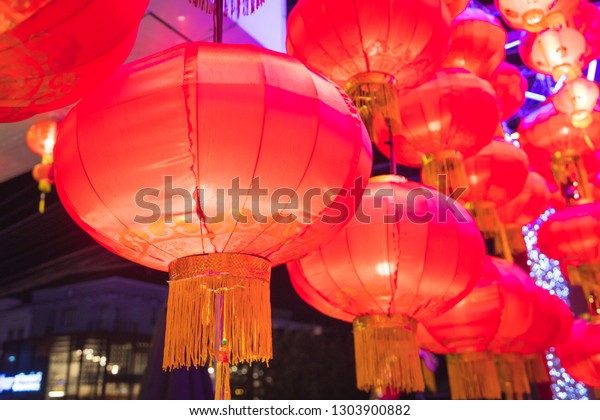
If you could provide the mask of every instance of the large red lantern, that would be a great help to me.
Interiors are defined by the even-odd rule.
[[[353,188],[360,194],[371,169],[371,148],[368,136],[352,102],[333,83],[309,71],[294,58],[252,47],[187,43],[122,67],[110,81],[78,104],[67,116],[56,148],[56,170],[59,195],[67,211],[94,239],[112,251],[135,262],[170,273],[164,368],[205,364],[223,353],[231,363],[271,358],[269,292],[270,266],[301,256],[332,236],[352,215],[356,206]]]
[[[434,186],[450,195],[457,188],[466,186],[466,178],[462,161],[463,156],[467,157],[473,155],[490,142],[499,122],[499,112],[496,94],[488,82],[464,70],[454,69],[446,69],[438,72],[434,78],[398,98],[399,116],[398,125],[394,127],[394,132],[400,133],[413,148],[425,155],[423,169],[423,183]],[[378,141],[378,148],[389,157],[389,148]],[[402,162],[402,155],[397,154],[397,160]],[[439,178],[439,174],[445,174],[446,178]]]
[[[589,323],[583,320],[578,320],[573,325],[569,339],[561,345],[556,346],[556,353],[560,360],[562,365],[571,376],[589,386],[593,387],[600,388],[600,323],[596,322]]]
[[[448,354],[448,370],[452,394],[454,399],[500,398],[500,389],[497,379],[497,373],[490,351],[502,349],[525,333],[533,313],[530,300],[535,292],[535,288],[528,275],[515,265],[504,260],[491,257],[486,260],[483,274],[474,290],[465,298],[442,316],[423,322],[427,334],[422,339],[421,344],[429,350],[431,338],[437,343],[430,350]],[[519,393],[526,393],[526,389],[519,389]]]
[[[416,321],[431,318],[449,309],[469,291],[479,276],[483,257],[483,244],[477,228],[466,211],[456,203],[451,213],[439,192],[411,182],[401,182],[398,176],[387,175],[373,178],[367,187],[356,215],[337,235],[335,239],[299,260],[287,264],[294,288],[307,303],[326,314],[345,321],[353,321],[358,387],[365,390],[389,389],[408,391],[423,390],[423,381],[414,336]]]
[[[452,22],[450,48],[442,66],[448,68],[464,68],[482,77],[490,76],[503,61],[505,57],[506,32],[499,21],[493,16],[486,13],[479,9],[469,8],[456,17]]]
[[[534,172],[529,172],[522,191],[514,198],[503,205],[498,206],[497,210],[500,221],[504,224],[509,244],[514,255],[525,253],[527,250],[522,233],[522,227],[536,220],[548,208],[550,201],[550,193],[545,179],[540,175]]]
[[[487,79],[495,90],[501,105],[501,119],[506,120],[515,114],[525,102],[525,93],[528,88],[527,80],[521,73],[517,67],[506,62],[502,62],[491,75]]]
[[[138,25],[148,5],[148,0],[133,0],[125,2],[116,0],[36,0],[25,2],[10,2],[3,7],[4,20],[0,20],[0,96],[0,122],[18,121],[39,113],[56,109],[69,105],[80,99],[83,95],[108,77],[128,56],[136,38]]]
[[[382,114],[389,123],[397,118],[396,102],[396,89],[402,90],[416,86],[432,74],[440,65],[448,49],[451,16],[442,0],[418,0],[407,2],[403,0],[344,0],[340,1],[300,0],[288,16],[287,51],[314,70],[323,74],[342,86],[353,100],[373,138],[372,119]]]

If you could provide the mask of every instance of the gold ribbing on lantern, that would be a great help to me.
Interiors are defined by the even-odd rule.
[[[458,190],[465,190],[467,187],[467,177],[462,155],[459,151],[445,150],[424,157],[422,168],[422,180],[425,185],[431,186],[448,196],[452,196]]]
[[[205,365],[216,361],[228,371],[230,364],[257,361],[268,361],[272,356],[271,316],[269,283],[271,265],[266,259],[250,255],[219,253],[184,257],[173,261],[169,266],[170,277],[163,364],[163,369]],[[224,383],[227,378],[220,378]]]
[[[478,352],[474,353],[452,354],[447,355],[447,365],[452,398],[456,400],[475,399],[501,399],[501,390],[498,381],[497,373],[492,354],[488,352]]]
[[[506,398],[510,400],[515,399],[519,400],[524,398],[525,395],[531,395],[531,390],[523,356],[518,354],[502,354],[495,356],[495,362],[498,375],[498,380],[502,391]]]
[[[589,313],[594,319],[600,320],[600,262],[592,262],[568,267],[569,280],[572,285],[579,286],[582,288],[588,305]]]
[[[394,393],[403,392],[423,392],[425,386],[415,337],[416,321],[401,315],[392,315],[376,314],[358,317],[353,321],[357,383],[358,388],[365,391],[382,392],[388,390]]]
[[[382,117],[386,120],[390,131],[394,120],[398,120],[399,112],[397,101],[397,94],[394,87],[395,81],[394,77],[389,74],[381,72],[364,72],[356,75],[347,82],[344,89],[348,95],[353,101],[373,141],[375,141],[378,134],[374,132],[373,121],[376,115]]]
[[[588,176],[582,160],[580,154],[573,150],[566,150],[553,153],[552,169],[555,179],[563,196],[569,205],[587,203],[592,201],[591,189],[589,183]]]
[[[500,220],[498,215],[496,206],[493,202],[483,201],[471,201],[464,206],[471,214],[476,222],[478,227],[486,241],[494,247],[490,254],[503,258],[509,262],[513,262],[513,258],[504,226]]]
[[[525,366],[528,378],[530,383],[539,384],[550,383],[550,378],[547,367],[545,355],[542,353],[536,353],[524,356],[525,362]]]

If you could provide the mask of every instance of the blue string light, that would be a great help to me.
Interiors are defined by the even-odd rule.
[[[555,210],[549,209],[537,220],[531,224],[523,227],[523,233],[527,247],[528,253],[528,264],[531,274],[537,285],[560,297],[565,303],[569,304],[569,290],[568,285],[563,276],[558,262],[547,257],[537,248],[537,232],[541,224],[547,220],[549,216],[555,213]],[[550,348],[546,353],[546,358],[551,380],[551,387],[554,399],[565,400],[589,400],[587,388],[582,384],[574,380],[565,370],[561,365],[559,358],[554,354],[554,348]]]

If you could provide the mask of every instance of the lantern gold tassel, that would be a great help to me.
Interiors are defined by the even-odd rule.
[[[170,277],[163,364],[164,370],[182,367],[198,366],[217,361],[224,372],[229,369],[229,364],[257,361],[267,362],[272,356],[271,316],[269,282],[271,265],[267,260],[252,255],[219,253],[184,257],[172,262],[169,266]],[[227,380],[224,374],[221,380]]]
[[[406,392],[423,392],[425,387],[415,338],[416,322],[409,318],[399,315],[376,314],[358,317],[353,321],[357,383],[359,390],[381,392],[388,389],[393,393]]]
[[[514,261],[505,228],[498,215],[495,203],[488,201],[471,201],[465,204],[466,209],[470,212],[474,219],[485,240],[493,242],[493,255],[500,257],[510,262]]]
[[[447,354],[447,365],[452,398],[456,400],[475,399],[501,399],[501,390],[498,381],[496,368],[491,354],[487,352],[477,352],[479,353]]]
[[[397,102],[397,94],[394,87],[395,81],[394,76],[381,72],[364,72],[356,75],[346,83],[344,90],[353,101],[374,143],[379,131],[374,129],[374,121],[376,117],[381,117],[394,127],[393,121],[398,120],[399,112]],[[386,142],[388,135],[386,129]]]
[[[424,157],[423,161],[422,170],[423,183],[434,188],[448,196],[459,200],[457,192],[461,190],[465,191],[467,187],[467,177],[462,155],[460,152],[445,150]]]
[[[522,399],[526,395],[530,395],[531,391],[523,356],[516,354],[502,354],[497,356],[496,354],[495,361],[498,374],[498,378],[502,391],[507,399]]]
[[[538,353],[525,356],[525,366],[530,383],[539,384],[550,383],[550,378],[547,367],[545,356],[543,353]]]
[[[264,0],[223,0],[223,7],[224,15],[239,17],[240,14],[247,15],[254,13],[264,2]],[[190,3],[204,12],[210,14],[214,14],[214,0],[189,0]]]

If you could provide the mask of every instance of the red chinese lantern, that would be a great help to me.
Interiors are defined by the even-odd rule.
[[[599,142],[600,136],[600,111],[593,111],[591,115],[592,121],[586,129],[572,127],[570,116],[556,111],[551,103],[542,107],[535,112],[522,119],[518,130],[520,135],[519,140],[534,162],[534,168],[546,176],[543,161],[552,162],[552,171],[558,187],[567,201],[571,204],[590,199],[590,192],[587,172],[582,161],[581,154],[586,151],[595,149]]]
[[[466,193],[467,207],[475,219],[481,232],[492,247],[491,254],[503,257],[512,262],[512,256],[508,239],[505,229],[497,214],[497,207],[507,203],[517,196],[522,190],[528,175],[528,160],[525,153],[510,143],[496,138],[477,154],[465,160],[464,164],[466,172],[468,189]]]
[[[506,32],[499,21],[494,17],[478,9],[470,8],[458,15],[452,22],[450,48],[442,66],[446,68],[464,68],[481,77],[489,77],[503,61],[505,57]]]
[[[444,2],[448,8],[452,17],[456,17],[458,15],[466,9],[470,1],[471,0],[444,0]]]
[[[576,5],[569,15],[568,24],[582,33],[586,41],[586,49],[584,53],[584,67],[587,67],[591,61],[600,58],[600,11],[596,5],[586,0],[570,0]]]
[[[574,378],[591,387],[600,387],[600,323],[596,322],[589,323],[583,320],[577,320],[573,325],[570,337],[567,341],[560,345],[556,346],[556,353],[566,371]]]
[[[354,101],[372,135],[372,117],[382,115],[389,120],[397,119],[396,100],[396,89],[402,90],[416,86],[432,74],[440,65],[448,48],[451,16],[442,0],[417,0],[409,2],[402,0],[364,0],[342,1],[300,0],[288,16],[287,52],[314,70],[323,74],[342,86]]]
[[[0,122],[18,121],[39,113],[56,109],[69,105],[80,99],[83,95],[108,77],[126,58],[130,52],[137,35],[137,28],[148,5],[148,0],[134,0],[125,2],[116,0],[36,0],[25,2],[11,2],[2,9],[4,20],[0,20],[0,64],[0,109]]]
[[[53,169],[53,152],[57,136],[58,125],[56,121],[50,120],[45,121],[41,121],[32,125],[28,130],[26,136],[27,145],[32,152],[42,157],[41,163],[35,166],[32,172],[32,176],[38,184],[38,189],[40,192],[40,199],[38,207],[38,212],[45,213],[45,202],[46,194],[50,193],[54,184]]]
[[[525,93],[528,88],[527,80],[521,73],[517,67],[506,62],[502,62],[491,75],[487,79],[491,84],[497,94],[501,107],[501,119],[505,120],[513,116],[521,107],[525,101]]]
[[[549,217],[540,227],[538,231],[538,246],[542,252],[550,258],[558,260],[591,261],[600,261],[600,203],[589,203],[575,206],[571,206],[558,211]]]
[[[439,192],[411,182],[402,182],[398,176],[387,175],[373,178],[367,187],[356,215],[337,235],[335,239],[299,260],[288,263],[288,269],[295,289],[306,302],[327,315],[346,321],[353,321],[357,375],[357,386],[364,390],[390,389],[396,391],[422,391],[424,386],[414,334],[417,322],[443,313],[461,299],[473,286],[480,273],[483,256],[483,245],[476,227],[467,212],[457,204],[450,214]]]
[[[334,234],[351,217],[356,206],[354,194],[342,194],[355,187],[359,195],[371,170],[371,144],[354,106],[338,87],[307,69],[291,57],[252,47],[188,43],[123,66],[112,79],[77,105],[66,118],[57,143],[55,163],[59,196],[70,215],[98,242],[119,255],[146,266],[170,272],[164,368],[206,364],[215,359],[235,363],[271,358],[269,291],[270,267],[303,255]]]
[[[500,221],[504,224],[511,250],[513,251],[513,255],[525,253],[527,250],[522,233],[522,227],[534,221],[548,208],[550,201],[550,193],[545,179],[540,175],[534,172],[529,172],[522,191],[514,198],[505,204],[498,207],[497,210]]]
[[[592,113],[597,103],[600,92],[598,87],[595,82],[580,77],[568,82],[552,97],[552,101],[557,111],[566,114],[570,117],[571,123],[575,128],[588,128],[593,121]]]
[[[567,304],[555,295],[551,295],[543,289],[537,288],[538,295],[534,303],[534,315],[527,331],[518,342],[512,343],[512,350],[524,354],[528,379],[533,383],[546,383],[550,382],[544,351],[551,347],[564,342],[570,334],[573,318],[571,310]]]
[[[489,257],[486,261],[483,274],[474,290],[458,304],[441,316],[422,323],[430,337],[437,343],[431,350],[440,352],[441,345],[448,356],[448,371],[452,395],[454,399],[500,398],[500,388],[497,378],[497,370],[491,356],[491,351],[505,348],[510,343],[524,334],[533,314],[530,301],[535,288],[528,275],[512,263],[497,258]],[[421,344],[429,350],[431,340],[420,335]],[[525,388],[517,393],[527,393]]]
[[[462,161],[463,156],[467,157],[473,155],[490,142],[499,122],[499,114],[497,98],[490,83],[466,71],[455,69],[446,69],[438,72],[435,77],[409,92],[398,97],[399,115],[398,125],[394,127],[394,132],[401,133],[411,145],[425,156],[423,167],[423,183],[434,186],[449,195],[458,188],[466,186],[466,177]],[[379,146],[381,151],[389,154],[388,148]],[[439,178],[439,174],[445,174],[447,178]],[[398,162],[403,156],[396,154]]]

